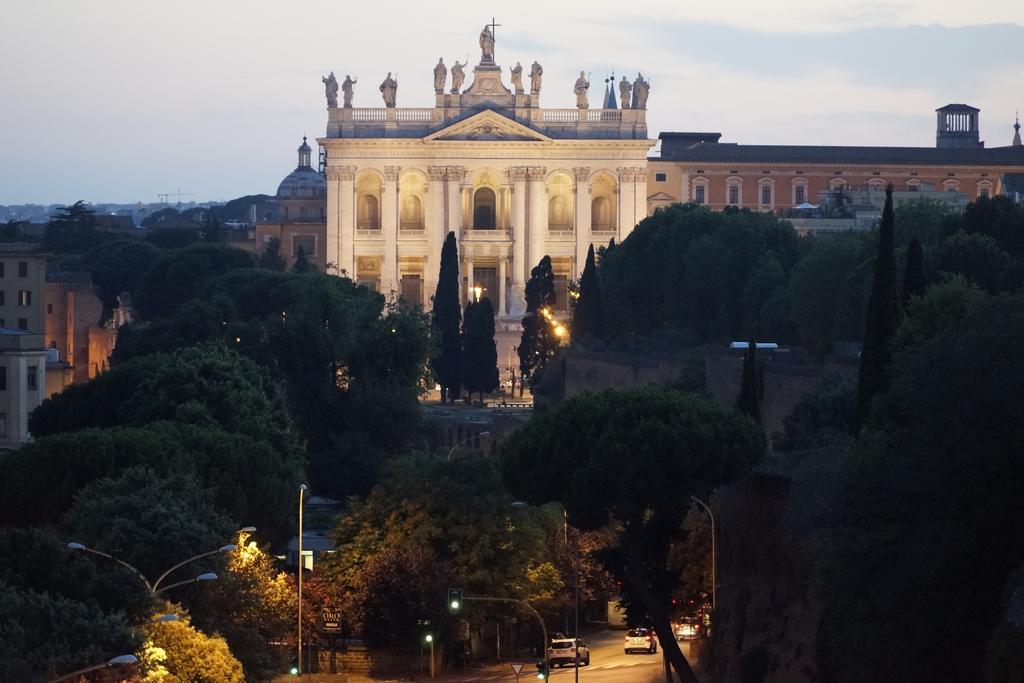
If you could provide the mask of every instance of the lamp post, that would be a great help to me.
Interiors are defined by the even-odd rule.
[[[303,501],[304,493],[307,489],[307,485],[301,484],[299,490],[298,517],[298,609],[297,632],[297,660],[298,672],[301,677],[302,674],[302,594],[304,561],[302,548],[303,546]]]
[[[50,683],[55,683],[72,679],[94,671],[110,667],[130,665],[137,663],[139,659],[134,655],[127,654],[114,657],[104,663],[84,668],[62,676],[52,679]]]
[[[430,668],[430,676],[432,680],[435,676],[435,663],[434,644],[434,640],[432,634],[427,634],[425,637],[425,642],[429,645],[430,653],[430,660],[429,664]]]
[[[490,431],[483,431],[471,436],[466,438],[452,446],[449,450],[447,455],[446,460],[451,460],[453,453],[458,447],[467,443],[471,441],[475,438],[484,437],[490,436]]]
[[[693,495],[689,497],[704,509],[708,513],[711,523],[711,548],[712,570],[712,612],[714,613],[717,605],[716,598],[717,577],[716,558],[716,544],[715,521],[714,516],[709,506]]]
[[[220,553],[233,551],[237,549],[237,545],[231,544],[225,545],[217,549],[196,555],[176,564],[159,576],[155,582],[151,583],[140,570],[123,560],[105,552],[87,546],[78,542],[70,542],[65,546],[69,549],[93,554],[113,561],[132,571],[144,584],[152,596],[156,596],[163,592],[172,588],[191,583],[214,580],[218,578],[216,574],[212,572],[203,573],[187,580],[176,582],[166,586],[160,587],[161,583],[174,571],[187,564],[206,557]],[[255,531],[255,527],[246,527],[238,531]]]

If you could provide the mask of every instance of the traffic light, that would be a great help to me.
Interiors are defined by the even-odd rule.
[[[462,589],[448,589],[448,608],[453,613],[457,613],[461,610],[462,604]]]
[[[290,675],[295,676],[299,675],[300,672],[297,659],[293,657],[291,660],[289,670]]]
[[[542,660],[536,664],[537,672],[537,679],[543,680],[547,680],[549,674],[548,667],[546,660]]]

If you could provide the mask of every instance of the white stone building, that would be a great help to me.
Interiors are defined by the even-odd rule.
[[[463,302],[475,286],[495,304],[500,330],[514,332],[522,315],[524,286],[531,270],[545,254],[552,258],[559,308],[566,308],[566,283],[579,277],[589,246],[621,241],[647,213],[647,154],[653,143],[646,135],[646,90],[635,108],[616,108],[614,98],[604,98],[603,109],[590,109],[583,93],[574,109],[540,108],[541,75],[504,70],[493,60],[493,36],[487,49],[481,32],[482,59],[473,70],[471,85],[463,90],[453,67],[453,89],[447,90],[447,68],[437,65],[434,108],[398,108],[391,93],[385,93],[386,107],[352,108],[349,81],[345,80],[345,104],[339,107],[328,80],[328,131],[318,142],[326,151],[327,203],[324,257],[329,271],[344,274],[385,294],[391,300],[399,298],[428,307],[436,286],[441,248],[448,231],[458,239]],[[571,82],[556,85],[572,91]],[[428,71],[422,87],[430,87]],[[508,74],[512,89],[502,80]]]

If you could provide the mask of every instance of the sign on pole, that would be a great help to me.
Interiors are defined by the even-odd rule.
[[[511,667],[514,673],[518,677],[520,675],[525,665],[521,663],[511,663]]]
[[[341,633],[342,609],[324,607],[321,612],[320,629],[323,633]]]

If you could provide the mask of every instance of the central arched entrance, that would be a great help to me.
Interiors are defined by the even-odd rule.
[[[496,196],[493,190],[487,187],[481,187],[474,192],[473,211],[473,229],[495,229],[496,202]]]

